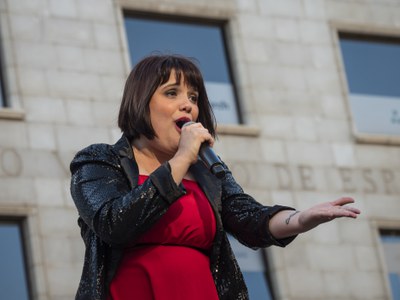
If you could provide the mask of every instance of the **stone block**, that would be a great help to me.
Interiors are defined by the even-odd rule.
[[[285,149],[284,144],[281,140],[263,139],[261,141],[262,155],[261,157],[263,161],[267,162],[280,163],[285,163],[287,160],[286,152]]]
[[[119,102],[112,102],[96,101],[92,101],[91,104],[91,108],[93,116],[94,122],[96,124],[101,126],[112,127],[117,127],[118,116],[119,110]]]
[[[57,18],[48,18],[44,20],[44,32],[45,38],[48,42],[52,43],[61,44],[65,44],[71,46],[75,45],[76,46],[90,47],[94,46],[94,39],[93,28],[91,23],[84,19],[79,20],[75,19]]]
[[[27,177],[38,178],[42,177],[47,178],[55,178],[59,179],[68,176],[68,172],[61,163],[59,158],[56,152],[52,151],[36,150],[31,149],[29,150],[19,150],[22,160],[22,171],[21,175]]]
[[[382,268],[380,259],[377,252],[376,248],[370,246],[370,245],[366,246],[360,245],[362,246],[355,246],[354,249],[356,256],[357,269],[361,270],[362,271],[370,271],[379,272]]]
[[[35,123],[31,123],[27,125],[28,133],[29,147],[33,149],[42,150],[56,150],[56,144],[54,128],[47,124]]]
[[[310,54],[310,47],[302,44],[290,42],[281,42],[277,43],[274,43],[274,48],[273,57],[271,54],[270,60],[280,65],[278,66],[297,67],[303,67],[310,66],[312,57]]]
[[[291,116],[281,115],[268,115],[260,119],[260,128],[262,129],[261,133],[264,137],[280,139],[293,139],[294,135],[294,128],[293,119]]]
[[[294,0],[290,0],[278,2],[271,0],[264,0],[259,2],[260,10],[261,14],[268,16],[272,15],[277,16],[293,17],[295,18],[303,16],[304,12],[302,2]]]
[[[360,22],[365,24],[369,22],[371,13],[370,12],[368,5],[365,5],[365,2],[352,1],[348,1],[327,0],[325,3],[325,11],[327,15],[327,19],[332,20],[339,20],[342,22],[358,23]]]
[[[121,50],[120,33],[118,29],[115,24],[95,23],[94,22],[93,27],[94,35],[96,47],[101,49],[120,50]],[[121,55],[120,53],[119,56]]]
[[[236,3],[238,9],[242,12],[252,12],[256,13],[258,10],[258,1],[256,0],[237,0]]]
[[[297,42],[301,39],[299,22],[298,19],[292,18],[276,18],[273,20],[274,24],[274,31],[275,35],[274,38],[279,41],[293,42]]]
[[[25,205],[34,204],[35,200],[33,196],[35,192],[33,181],[33,179],[29,178],[23,178],[3,177],[0,181],[0,203],[7,205]]]
[[[317,131],[319,127],[320,123],[316,118],[302,117],[294,117],[293,120],[295,136],[297,140],[315,142],[317,139]]]
[[[385,286],[384,280],[384,276],[381,272],[371,271],[360,271],[355,269],[350,272],[347,272],[342,274],[344,281],[348,283],[351,282],[351,284],[347,284],[347,289],[349,290],[348,299],[356,298],[357,299],[373,300],[377,299],[381,300],[386,299],[390,299],[386,293],[387,290]]]
[[[322,69],[333,72],[337,72],[337,65],[335,53],[330,44],[322,45],[317,44],[313,44],[313,45],[308,47],[309,52],[308,53],[310,61],[309,67],[310,66],[311,66],[317,69]]]
[[[24,97],[24,107],[26,111],[26,120],[29,121],[47,123],[62,123],[66,122],[66,115],[65,108],[63,100],[58,98],[40,97]]]
[[[323,116],[335,118],[347,118],[348,112],[348,108],[347,110],[348,104],[347,99],[346,99],[341,95],[337,93],[326,93],[320,95],[320,100]]]
[[[106,23],[115,23],[115,16],[113,2],[105,0],[87,0],[83,1],[78,1],[76,2],[78,14],[80,19],[82,19],[99,22]]]
[[[300,30],[301,41],[306,44],[310,44],[314,45],[317,44],[321,44],[326,45],[332,47],[331,44],[332,40],[330,26],[329,28],[329,23],[324,20],[318,21],[314,20],[302,19],[299,24]]]
[[[55,49],[57,54],[57,65],[61,70],[74,71],[85,71],[85,65],[84,52],[82,48],[78,46],[60,45],[56,45]]]
[[[46,10],[47,8],[47,1],[45,0],[17,0],[19,1],[11,0],[7,0],[7,5],[9,12],[17,13],[36,14],[37,12],[41,12]]]
[[[303,7],[305,16],[310,19],[323,19],[323,21],[326,17],[325,6],[324,4],[325,0],[303,0]]]
[[[301,165],[322,166],[327,166],[332,165],[333,161],[333,157],[330,146],[329,144],[319,143],[309,143],[301,141],[295,142],[288,141],[286,144],[287,148],[288,156],[288,161],[292,163]]]
[[[320,271],[311,270],[307,268],[298,268],[289,266],[286,269],[288,284],[290,292],[290,299],[325,299],[326,295],[326,285],[323,280],[323,278]]]
[[[27,41],[28,42],[16,42],[15,46],[16,52],[16,61],[18,66],[21,67],[48,69],[54,68],[57,62],[56,52],[53,46],[48,44],[38,43]]]
[[[66,103],[67,119],[69,124],[76,125],[94,125],[93,112],[92,110],[93,106],[91,101],[87,100],[69,100],[64,103]]]
[[[122,62],[121,55],[120,51],[110,50],[86,49],[84,49],[84,60],[86,68],[89,72],[97,74],[104,74],[119,75],[124,73],[124,68]]]
[[[354,167],[356,164],[356,159],[353,145],[349,143],[334,143],[333,145],[332,143],[332,148],[334,159],[335,165],[341,167]]]
[[[284,66],[280,67],[280,72],[276,74],[279,85],[282,89],[294,92],[298,91],[303,92],[307,91],[308,88],[306,79],[304,75],[304,69],[300,67],[295,66],[293,67],[287,67]]]
[[[56,129],[57,142],[60,149],[64,151],[76,151],[88,146],[94,143],[99,143],[103,142],[108,143],[110,142],[110,138],[107,129],[94,127],[86,127],[64,126],[57,126]]]
[[[29,14],[22,14],[24,15],[17,14],[13,14],[11,18],[9,18],[10,22],[10,27],[12,36],[14,40],[19,41],[31,41],[36,42],[43,41],[44,36],[43,27],[43,20],[41,16]]]
[[[239,140],[243,141],[243,137],[229,136],[224,136],[223,142],[226,148],[225,147],[226,152],[225,159],[233,160],[248,161],[253,161],[258,160],[258,158],[262,156],[260,142],[258,139],[251,138],[247,138],[245,143],[238,143]]]
[[[396,147],[387,147],[383,145],[367,145],[357,144],[354,148],[355,155],[357,162],[358,166],[373,167],[384,167],[391,168],[395,165],[400,165],[400,149]],[[377,155],[378,152],[381,155]]]
[[[115,102],[119,105],[122,99],[124,87],[126,79],[126,78],[125,74],[121,73],[122,74],[116,74],[112,75],[106,74],[102,74],[100,77],[100,83],[102,87],[104,87],[102,90],[102,97],[100,98],[94,98],[97,100],[104,100],[109,101],[115,103]]]
[[[39,214],[39,218],[40,230],[45,239],[51,239],[62,236],[65,240],[69,237],[76,237],[76,222],[78,215],[76,209],[67,209],[64,207],[49,207],[41,206]]]
[[[269,47],[267,43],[263,40],[254,38],[247,38],[246,41],[243,46],[243,50],[245,58],[246,61],[252,63],[268,63],[266,62],[272,63],[274,62],[272,50],[272,47]]]
[[[76,1],[66,0],[50,0],[48,5],[49,7],[50,15],[53,16],[63,18],[76,18],[77,16],[77,12]]]
[[[295,203],[294,205],[293,193],[291,191],[273,190],[271,192],[271,203],[287,206],[292,207],[294,207]]]
[[[326,70],[307,69],[302,73],[305,78],[307,89],[313,92],[335,93],[338,91],[342,90],[342,87],[339,75],[335,72],[326,72]]]
[[[27,134],[27,125],[18,121],[4,120],[0,120],[0,128],[1,126],[0,135],[0,149],[9,148],[16,148],[23,147],[21,148],[27,147],[28,143]]]
[[[36,193],[37,203],[38,201],[39,206],[63,206],[64,200],[64,196],[62,186],[62,180],[58,179],[50,178],[35,178],[34,181]]]
[[[45,97],[48,93],[48,86],[44,70],[35,68],[25,68],[22,66],[16,69],[15,68],[16,77],[15,88],[12,89],[16,93],[20,93],[24,98],[24,103],[26,97]],[[9,78],[13,80],[13,77]],[[29,118],[28,114],[26,118]]]
[[[314,245],[307,246],[307,255],[312,269],[320,270],[325,272],[332,271],[342,271],[343,273],[350,272],[356,268],[356,259],[355,254],[352,247],[348,245]]]
[[[51,70],[46,72],[46,80],[47,80],[50,92],[49,92],[52,97],[65,97],[79,99],[84,99],[102,97],[103,93],[103,89],[106,89],[106,87],[102,87],[100,81],[99,75],[95,74],[79,72],[69,71],[59,71]]]
[[[319,118],[317,122],[315,122],[318,140],[326,142],[336,142],[341,143],[352,142],[353,140],[351,132],[351,126],[347,120],[343,119],[326,119],[328,118],[321,119]]]
[[[241,35],[246,38],[254,38],[265,39],[272,38],[274,33],[273,28],[273,23],[270,18],[266,18],[262,16],[251,14],[242,14],[238,16],[238,25],[241,31]]]
[[[65,264],[61,266],[56,266],[50,265],[46,267],[48,277],[48,281],[49,285],[48,292],[50,296],[50,299],[58,299],[62,300],[73,299],[75,296],[76,291],[78,287],[80,276],[82,266],[75,264]]]
[[[365,214],[371,218],[383,220],[396,220],[398,217],[398,213],[400,209],[399,200],[398,195],[379,195],[379,199],[374,195],[364,195],[365,209]]]

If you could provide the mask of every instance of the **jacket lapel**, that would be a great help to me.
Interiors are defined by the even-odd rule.
[[[216,177],[212,174],[209,171],[200,160],[189,168],[201,188],[212,205],[216,208],[218,212],[222,211],[221,199],[222,191],[221,184],[221,180]]]
[[[132,148],[126,136],[124,134],[113,147],[120,157],[121,165],[130,183],[131,188],[136,187],[138,180],[138,175],[139,173],[137,164],[135,160]]]

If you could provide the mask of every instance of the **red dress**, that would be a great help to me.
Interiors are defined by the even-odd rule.
[[[210,261],[206,252],[211,248],[216,229],[215,218],[211,207],[206,197],[196,182],[184,179],[182,183],[188,192],[172,204],[166,213],[152,228],[143,235],[134,247],[126,249],[119,268],[110,286],[111,299],[116,300],[177,300],[181,299],[202,300],[217,300],[218,296],[210,269]],[[144,182],[149,176],[139,175],[139,185]]]

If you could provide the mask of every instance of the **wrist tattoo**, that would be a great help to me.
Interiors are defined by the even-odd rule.
[[[292,213],[286,218],[285,223],[288,225],[290,221],[291,218],[295,215],[301,211],[296,210],[296,211]]]

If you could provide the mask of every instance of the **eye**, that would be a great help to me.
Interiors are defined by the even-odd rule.
[[[172,90],[167,90],[165,93],[166,96],[170,97],[174,97],[178,94],[177,93],[175,89],[170,89]]]
[[[191,102],[196,103],[198,102],[198,95],[196,94],[190,94],[189,97],[188,97]]]

